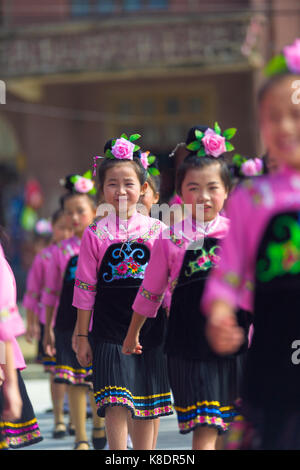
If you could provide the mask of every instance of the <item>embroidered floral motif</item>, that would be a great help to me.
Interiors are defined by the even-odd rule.
[[[8,320],[11,316],[13,314],[18,312],[17,306],[12,306],[14,307],[5,308],[0,310],[0,323],[3,323]]]
[[[140,290],[140,294],[147,299],[153,302],[160,303],[162,300],[164,296],[164,294],[158,295],[159,294],[154,294],[147,290],[143,287],[141,286]]]
[[[58,297],[60,294],[60,293],[53,290],[47,287],[45,287],[44,290],[47,294],[53,295]]]
[[[126,242],[124,246],[114,248],[111,253],[110,261],[107,262],[107,269],[103,276],[103,280],[106,282],[113,282],[111,281],[130,278],[139,279],[143,279],[145,270],[148,263],[149,258],[148,248],[145,252],[145,247],[141,245],[134,245],[130,242]]]
[[[262,282],[268,282],[277,277],[282,276],[288,273],[295,275],[300,273],[300,229],[298,220],[289,215],[280,215],[274,220],[272,227],[272,234],[273,238],[268,244],[264,252],[264,256],[259,259],[257,263],[257,277]]]
[[[81,289],[92,292],[96,292],[96,287],[95,285],[91,285],[82,281],[81,281],[78,279],[76,279],[75,282],[75,286]]]
[[[219,264],[220,258],[220,256],[216,255],[215,251],[220,248],[217,244],[216,246],[212,247],[208,253],[203,247],[200,254],[195,261],[190,261],[188,265],[190,271],[185,270],[185,275],[189,277],[193,275],[195,272],[202,271],[206,271]]]
[[[111,404],[124,406],[128,408],[138,417],[144,417],[161,416],[173,413],[173,408],[171,402],[171,394],[169,393],[158,394],[149,396],[133,396],[128,389],[121,387],[109,386],[95,392],[95,397],[96,403],[99,408],[104,407]]]
[[[238,287],[240,284],[241,280],[239,276],[235,273],[233,272],[229,272],[223,275],[223,280],[229,284],[234,287]]]
[[[179,239],[179,238],[175,236],[174,232],[171,230],[170,231],[170,239],[176,246],[181,247],[183,246],[184,242],[184,240],[183,239]]]

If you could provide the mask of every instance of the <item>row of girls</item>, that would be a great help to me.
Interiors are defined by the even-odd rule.
[[[231,195],[232,180],[225,154],[233,149],[231,141],[236,130],[231,128],[223,131],[217,123],[213,127],[197,126],[189,130],[183,149],[187,153],[176,174],[176,192],[191,209],[189,216],[168,228],[163,222],[137,210],[137,203],[149,196],[150,177],[154,174],[155,159],[149,154],[142,154],[136,142],[140,135],[122,136],[106,143],[98,168],[98,181],[102,201],[110,207],[107,216],[95,218],[95,208],[82,179],[72,178],[70,191],[62,200],[64,218],[73,230],[73,237],[56,244],[48,268],[42,299],[45,310],[44,350],[55,359],[54,383],[68,383],[70,414],[75,431],[75,449],[89,449],[85,426],[87,390],[92,390],[93,398],[95,448],[101,448],[106,438],[110,449],[126,449],[129,432],[134,449],[155,449],[160,419],[176,412],[180,434],[193,432],[192,447],[197,450],[228,448],[261,449],[300,449],[299,393],[300,382],[295,360],[291,359],[299,328],[298,304],[299,276],[300,132],[300,109],[292,98],[294,81],[300,76],[300,40],[285,48],[280,59],[272,62],[268,68],[271,75],[259,93],[260,128],[267,151],[266,162],[235,157],[238,179],[248,176]],[[201,204],[205,216],[200,218],[196,207]],[[272,174],[261,175],[271,162]]]

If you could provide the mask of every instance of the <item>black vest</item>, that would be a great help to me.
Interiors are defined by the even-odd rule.
[[[273,216],[267,226],[257,251],[255,282],[254,313],[254,334],[248,358],[243,396],[256,405],[299,406],[300,394],[300,365],[294,364],[292,358],[296,350],[292,346],[295,340],[300,340],[300,212],[288,212]]]
[[[192,246],[186,251],[181,269],[175,289],[173,293],[167,332],[166,344],[165,348],[168,355],[183,357],[187,359],[203,360],[207,361],[221,359],[211,349],[206,339],[205,332],[206,318],[200,309],[200,303],[211,268],[217,265],[220,256],[219,239],[206,237],[203,241],[202,248],[191,249]],[[244,327],[246,337],[245,344],[241,347],[240,352],[247,350],[248,341],[247,337],[250,321],[250,314],[241,310],[238,313],[238,320],[240,325]]]
[[[124,244],[120,243],[115,243],[110,246],[105,253],[102,261],[98,275],[97,292],[94,306],[93,327],[92,334],[94,339],[117,344],[122,344],[125,338],[133,313],[132,307],[139,288],[144,278],[144,273],[150,258],[150,250],[145,244],[136,242],[125,242]],[[165,312],[160,308],[156,318],[147,320],[141,330],[140,341],[144,349],[149,349],[162,344],[165,332],[166,320]]]
[[[68,263],[65,271],[62,289],[60,297],[59,306],[57,312],[56,318],[55,327],[62,330],[74,330],[76,322],[77,316],[77,308],[72,306],[74,285],[78,259],[78,255],[74,255],[76,256],[71,257]]]

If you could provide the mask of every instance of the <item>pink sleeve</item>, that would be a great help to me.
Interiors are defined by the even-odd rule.
[[[16,301],[16,285],[14,276],[12,271],[4,256],[0,252],[0,341],[8,341],[17,336],[23,334],[25,330],[23,321],[19,313]]]
[[[169,253],[168,246],[168,240],[159,237],[154,243],[151,253],[150,260],[145,272],[145,274],[143,282],[139,289],[137,296],[132,307],[134,311],[141,315],[148,317],[155,317],[164,297],[164,295],[168,285],[169,272],[168,253]]]
[[[250,202],[243,188],[238,188],[230,199],[227,213],[230,220],[230,226],[228,234],[223,240],[221,246],[221,259],[217,268],[212,271],[210,278],[207,283],[201,303],[201,310],[207,314],[209,313],[211,303],[216,300],[221,300],[226,302],[234,308],[238,306],[240,301],[243,297],[245,274],[248,268],[246,259],[249,252],[249,240],[252,233],[249,229],[251,225],[250,210]],[[249,298],[246,303],[249,304]]]
[[[42,296],[42,304],[53,307],[55,306],[58,300],[62,286],[62,275],[59,256],[60,255],[59,251],[59,247],[55,246],[53,250],[52,258],[50,263],[48,263],[46,274],[45,284]]]
[[[23,301],[23,307],[32,311],[37,312],[39,309],[38,305],[41,299],[42,292],[43,288],[44,279],[43,260],[39,254],[35,258],[27,276],[26,290],[25,295]]]
[[[88,310],[92,310],[94,306],[98,277],[98,267],[100,262],[101,250],[100,250],[102,242],[93,234],[89,228],[85,230],[85,231],[81,241],[80,250],[76,273],[73,300],[73,306],[79,309]]]

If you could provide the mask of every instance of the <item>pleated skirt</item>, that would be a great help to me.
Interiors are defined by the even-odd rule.
[[[234,419],[238,416],[239,412],[236,403],[239,397],[241,390],[241,382],[243,374],[245,359],[245,354],[240,355],[232,358],[221,358],[217,360],[204,361],[187,359],[179,357],[168,356],[168,371],[171,388],[174,399],[174,407],[177,414],[179,430],[182,434],[188,433],[201,426],[207,426],[215,428],[219,434],[226,432]]]
[[[19,420],[12,422],[7,421],[5,422],[0,420],[0,449],[10,448],[17,449],[35,444],[43,440],[35,414],[30,400],[27,393],[26,387],[22,378],[20,371],[17,371],[18,377],[18,381],[20,393],[23,404],[21,417]],[[3,398],[1,394],[2,408],[3,406]]]
[[[78,361],[75,353],[72,348],[72,340],[73,330],[61,330],[55,328],[54,332],[55,334],[56,361],[54,371],[54,382],[59,383],[65,383],[69,385],[74,385],[87,386],[91,388],[92,384],[92,367],[82,367]]]
[[[127,408],[131,413],[133,419],[152,419],[173,414],[170,387],[167,372],[167,367],[166,358],[161,347],[146,351],[139,355],[124,355],[122,352],[122,346],[117,344],[98,342],[93,347],[93,383],[95,399],[98,409],[98,415],[104,418],[106,408],[112,406],[121,406]]]

